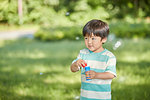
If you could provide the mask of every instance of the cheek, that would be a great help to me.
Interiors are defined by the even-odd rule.
[[[101,43],[99,41],[95,41],[94,43],[93,41],[93,44],[98,45]]]
[[[88,43],[85,39],[85,42],[84,40],[86,46]]]
[[[99,42],[94,42],[93,45],[96,46],[96,47],[101,45],[101,43]]]

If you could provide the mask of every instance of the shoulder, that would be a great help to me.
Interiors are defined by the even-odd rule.
[[[105,48],[105,52],[101,55],[105,55],[111,58],[116,58],[114,54],[110,51],[106,49]]]
[[[83,54],[89,54],[89,52],[90,54],[89,49],[84,49],[80,50],[80,53]]]

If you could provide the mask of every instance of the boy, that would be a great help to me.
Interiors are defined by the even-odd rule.
[[[103,49],[103,44],[107,41],[107,37],[109,33],[109,26],[104,22],[100,20],[91,20],[85,25],[83,29],[83,33],[85,44],[87,48],[85,49],[80,50],[80,52],[77,58],[72,63],[70,68],[72,72],[76,72],[80,70],[80,69],[86,62],[89,67],[90,65],[91,70],[86,72],[86,73],[82,70],[81,71],[81,93],[80,100],[111,100],[111,83],[113,78],[116,77],[116,60],[115,56],[111,52],[104,48]],[[86,81],[86,74],[88,74],[90,76],[92,80],[90,81]]]

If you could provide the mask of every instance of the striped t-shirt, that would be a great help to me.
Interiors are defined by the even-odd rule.
[[[115,75],[116,77],[116,58],[111,52],[106,49],[104,49],[104,51],[97,53],[95,53],[91,51],[88,49],[82,49],[84,50],[80,50],[80,52],[77,58],[73,62],[77,61],[79,59],[83,59],[91,69],[92,70],[96,72],[109,72]],[[111,85],[112,79],[92,79],[92,81],[86,81],[85,71],[82,68],[81,73],[81,93],[80,100],[111,100]]]

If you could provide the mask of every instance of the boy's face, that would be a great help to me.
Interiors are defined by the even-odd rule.
[[[100,52],[104,50],[102,46],[103,43],[106,42],[107,38],[103,38],[102,40],[102,38],[98,36],[94,36],[94,35],[93,33],[90,37],[87,33],[86,36],[84,38],[85,44],[87,48],[91,51],[96,53],[99,52]]]

